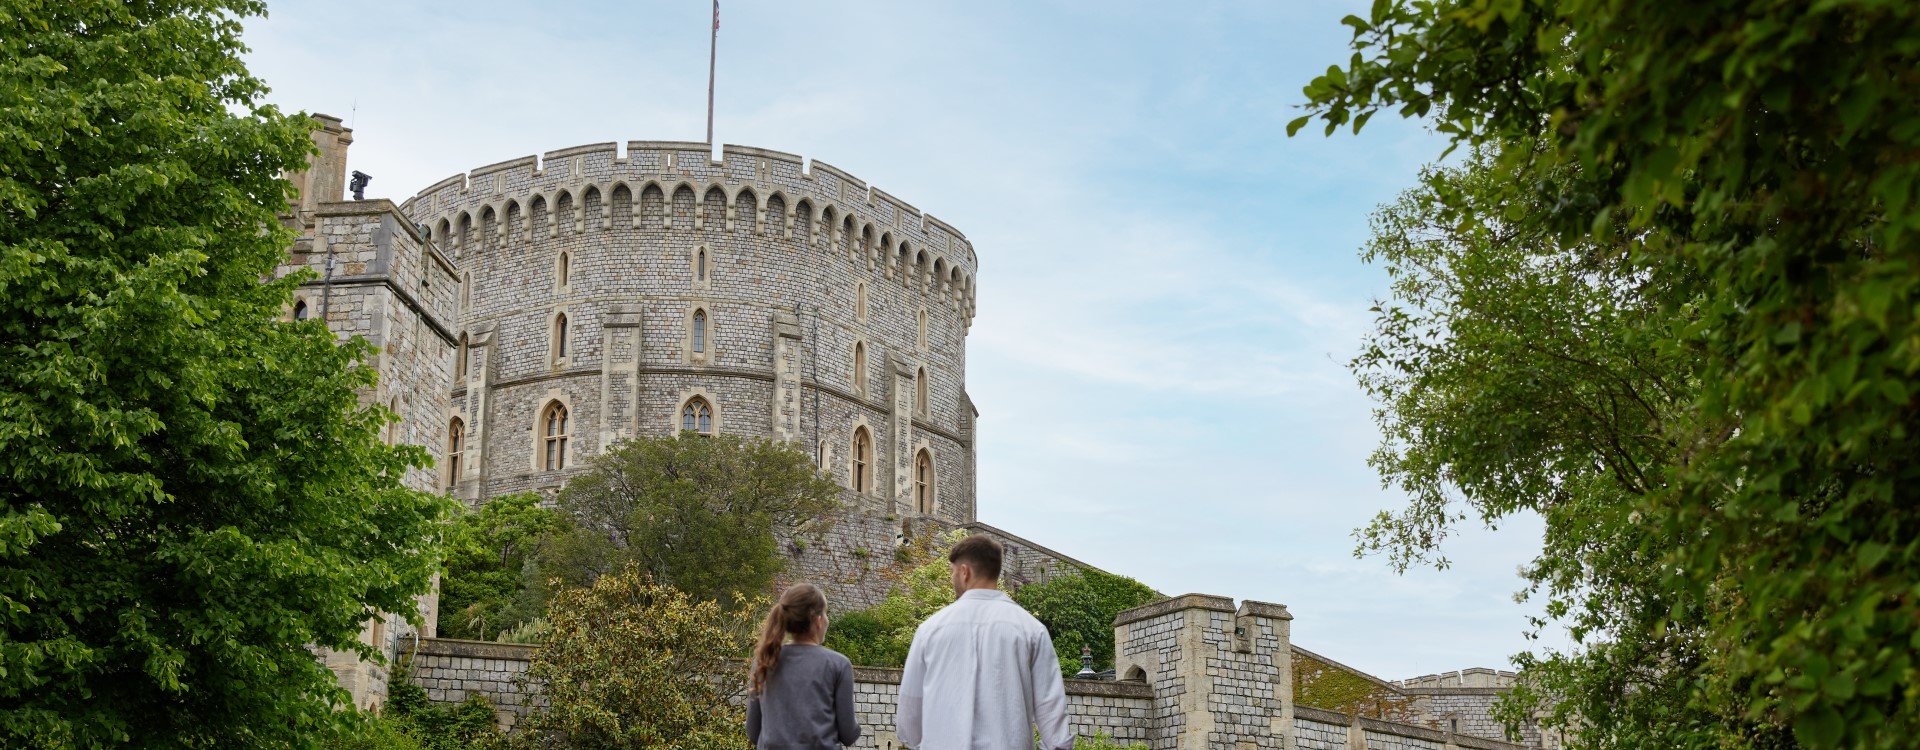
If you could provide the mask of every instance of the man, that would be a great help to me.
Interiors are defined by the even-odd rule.
[[[917,750],[1012,750],[1032,747],[1036,727],[1045,750],[1071,750],[1074,740],[1066,718],[1066,696],[1058,662],[1047,629],[997,587],[1003,553],[1000,543],[976,534],[960,541],[950,552],[949,561],[956,601],[928,618],[915,632],[900,687],[896,727],[899,740]]]

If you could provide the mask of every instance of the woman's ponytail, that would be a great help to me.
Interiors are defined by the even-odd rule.
[[[763,691],[767,680],[777,666],[782,645],[788,635],[803,635],[807,633],[814,619],[825,613],[825,600],[818,588],[810,584],[800,583],[787,588],[769,612],[761,628],[761,633],[750,657],[750,692],[757,695]]]

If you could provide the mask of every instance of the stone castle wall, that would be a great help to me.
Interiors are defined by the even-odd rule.
[[[553,490],[584,467],[584,461],[625,436],[673,434],[681,428],[680,409],[696,395],[712,404],[716,431],[794,441],[816,456],[837,481],[851,487],[853,430],[864,426],[873,441],[870,488],[860,494],[878,501],[881,516],[930,516],[956,524],[975,518],[973,408],[965,392],[965,338],[972,315],[977,264],[971,245],[952,227],[827,165],[774,151],[728,146],[723,161],[714,161],[706,144],[632,142],[623,154],[611,143],[572,148],[483,167],[432,185],[402,207],[460,267],[459,326],[466,338],[464,376],[452,385],[454,415],[463,420],[471,447],[455,491],[472,502],[516,490]],[[548,471],[542,456],[541,414],[554,402],[568,408],[569,426],[565,468]],[[914,460],[924,449],[934,464],[932,513],[915,508]],[[696,313],[705,320],[703,346],[693,342]],[[554,339],[561,315],[566,320],[564,353]],[[856,346],[865,354],[862,374],[853,371]]]
[[[1282,606],[1189,593],[1124,612],[1115,621],[1121,681],[1067,680],[1069,722],[1080,738],[1102,735],[1160,750],[1456,750],[1524,750],[1537,744],[1520,745],[1433,727],[1387,721],[1292,705],[1290,616]],[[427,689],[433,702],[457,703],[476,693],[492,699],[503,725],[512,725],[543,705],[524,680],[532,646],[425,639],[411,657],[410,679]],[[895,721],[901,670],[857,667],[854,701],[865,734],[855,747],[899,750]]]
[[[312,136],[318,151],[309,170],[289,177],[302,189],[283,219],[297,234],[293,247],[275,273],[276,278],[304,272],[308,277],[296,291],[288,317],[323,320],[342,339],[358,335],[377,348],[368,363],[379,374],[376,386],[361,393],[364,402],[391,408],[399,419],[383,429],[388,443],[421,445],[427,452],[430,465],[408,469],[401,483],[418,491],[439,492],[442,486],[435,468],[443,459],[443,435],[451,406],[448,389],[456,351],[457,268],[388,200],[344,202],[346,152],[353,138],[337,119],[319,116]],[[384,699],[389,673],[380,663],[365,662],[348,652],[326,652],[320,656],[359,707],[370,707]],[[408,626],[400,613],[388,613],[369,621],[360,638],[390,658]],[[437,596],[430,593],[418,599],[417,607],[430,635],[437,615]]]

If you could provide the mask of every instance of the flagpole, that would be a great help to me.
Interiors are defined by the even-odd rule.
[[[710,67],[706,141],[711,148],[713,141],[713,128],[715,65],[717,58],[717,33],[719,26],[719,5],[718,0],[714,0],[712,30],[710,42]]]

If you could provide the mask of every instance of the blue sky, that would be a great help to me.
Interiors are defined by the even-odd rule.
[[[1384,273],[1359,261],[1371,211],[1406,188],[1445,145],[1417,124],[1377,117],[1362,135],[1284,137],[1307,80],[1347,55],[1342,15],[1364,11],[1365,2],[793,2],[726,0],[722,9],[715,141],[779,149],[828,162],[961,228],[980,257],[978,314],[969,341],[968,387],[980,410],[980,519],[1171,593],[1193,591],[1288,604],[1296,643],[1391,679],[1472,666],[1505,667],[1536,607],[1513,603],[1517,567],[1538,551],[1540,526],[1533,518],[1463,534],[1449,546],[1453,568],[1394,575],[1380,559],[1354,559],[1351,530],[1402,501],[1364,463],[1378,439],[1367,400],[1344,367],[1368,329],[1371,302],[1386,290]],[[350,166],[374,175],[368,196],[403,199],[436,180],[485,164],[589,142],[703,138],[709,5],[704,1],[528,2],[272,2],[269,19],[249,26],[250,63],[282,108],[341,115],[357,130]]]

